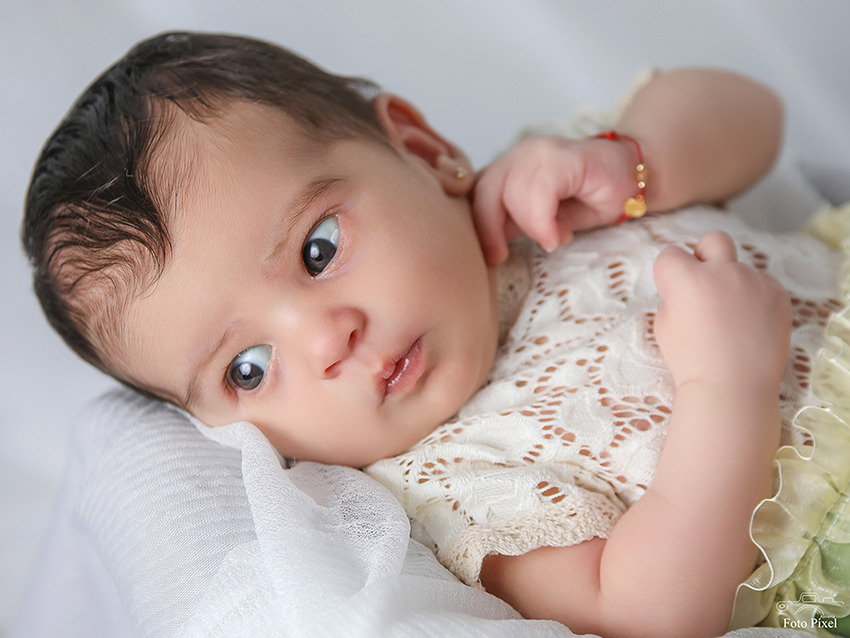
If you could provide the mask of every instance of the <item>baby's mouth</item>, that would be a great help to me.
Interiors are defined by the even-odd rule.
[[[425,358],[422,347],[422,338],[420,337],[412,344],[408,350],[394,360],[388,361],[384,368],[381,381],[384,392],[384,399],[391,396],[404,394],[412,389],[422,376],[425,369]]]

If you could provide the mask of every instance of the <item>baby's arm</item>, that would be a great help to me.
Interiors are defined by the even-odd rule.
[[[659,74],[638,91],[615,127],[619,134],[630,136],[640,144],[649,174],[646,194],[649,211],[660,211],[698,202],[720,202],[746,189],[767,171],[777,155],[782,135],[782,107],[776,95],[765,87],[732,72],[700,69],[682,69]],[[632,142],[594,139],[580,140],[548,137],[527,139],[481,172],[475,191],[473,210],[481,244],[489,263],[500,263],[507,255],[506,240],[524,233],[548,249],[570,241],[573,231],[609,224],[621,215],[623,202],[638,192],[635,177],[638,154]]]
[[[595,539],[567,548],[544,548],[519,557],[490,556],[485,560],[481,579],[487,590],[506,600],[527,616],[561,620],[574,631],[616,636],[715,636],[724,632],[737,586],[751,571],[756,553],[747,533],[750,515],[757,503],[771,494],[771,458],[779,442],[779,384],[786,363],[790,334],[790,305],[787,294],[774,279],[737,262],[732,240],[718,231],[702,238],[693,256],[678,248],[667,248],[656,261],[656,281],[663,300],[656,321],[656,335],[677,387],[669,433],[654,481],[645,495],[619,520],[608,539]]]
[[[783,127],[783,109],[779,98],[768,88],[737,74],[720,70],[684,69],[659,74],[642,90],[638,92],[617,124],[617,130],[639,139],[652,174],[648,203],[651,210],[666,210],[696,202],[719,202],[739,193],[754,183],[770,168],[780,149]]]

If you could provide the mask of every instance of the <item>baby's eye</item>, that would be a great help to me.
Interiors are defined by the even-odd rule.
[[[337,250],[339,242],[339,224],[336,216],[332,216],[325,219],[316,227],[308,238],[302,250],[302,260],[307,270],[311,276],[316,276],[321,273],[332,260]]]
[[[227,380],[238,389],[245,390],[253,390],[261,384],[272,353],[272,348],[267,345],[259,345],[247,349],[234,358],[227,369]]]

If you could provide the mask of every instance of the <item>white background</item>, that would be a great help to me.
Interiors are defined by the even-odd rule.
[[[850,175],[850,2],[843,0],[714,0],[707,2],[536,0],[336,0],[29,0],[25,3],[8,0],[0,6],[0,277],[0,435],[0,632],[14,609],[41,535],[49,524],[50,506],[61,476],[69,427],[81,406],[113,383],[77,360],[49,330],[30,291],[29,272],[18,240],[23,198],[32,165],[43,142],[83,87],[136,41],[164,30],[191,29],[242,33],[276,41],[337,72],[367,76],[418,104],[435,128],[466,150],[478,167],[502,149],[521,125],[560,116],[587,105],[609,107],[639,67],[697,65],[722,66],[745,72],[773,86],[785,100],[788,113],[787,144],[804,166],[834,167],[837,174]]]

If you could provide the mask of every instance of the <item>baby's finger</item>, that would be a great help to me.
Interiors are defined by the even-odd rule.
[[[489,176],[484,176],[476,186],[472,205],[473,219],[476,231],[483,253],[488,264],[495,265],[505,260],[508,255],[507,239],[505,233],[505,226],[507,214],[501,199],[501,188],[499,184],[494,184],[495,179],[485,179]]]
[[[737,262],[737,251],[733,240],[728,234],[722,231],[717,230],[705,234],[699,241],[695,249],[694,254],[700,261],[731,262]]]
[[[662,299],[666,298],[669,292],[674,289],[682,274],[698,262],[694,255],[677,246],[667,246],[656,259],[653,272],[657,290]]]
[[[562,239],[566,239],[563,236],[563,232],[567,227],[571,232],[596,228],[605,225],[604,217],[597,209],[592,207],[577,199],[566,199],[560,203],[557,217],[559,226],[562,232]]]
[[[476,231],[485,260],[491,266],[497,265],[507,259],[509,251],[507,244],[507,238],[504,231],[504,222],[506,215],[502,207],[491,211],[487,215],[474,218]]]
[[[553,250],[561,244],[561,237],[556,218],[558,207],[560,202],[555,188],[539,175],[530,178],[518,172],[508,177],[501,200],[509,216],[523,232],[547,251]]]

